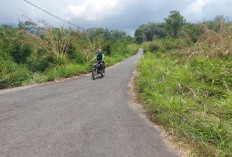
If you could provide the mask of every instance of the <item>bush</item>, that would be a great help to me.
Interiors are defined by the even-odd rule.
[[[60,77],[67,77],[65,78],[72,76],[83,73],[84,71],[85,73],[85,70],[83,66],[75,64],[70,64],[66,65],[60,66],[57,67],[57,71]]]
[[[117,62],[116,60],[118,59],[111,57],[106,57],[104,61],[105,63],[106,68],[107,67],[112,65]]]
[[[156,51],[165,52],[171,50],[177,50],[182,48],[186,46],[187,46],[187,45],[184,40],[180,39],[172,38],[168,37],[168,38],[161,39],[157,39],[152,42],[147,42],[142,44],[143,50],[144,48],[144,53],[148,52],[152,52]]]
[[[51,81],[55,79],[56,78],[65,78],[73,76],[80,74],[86,73],[91,71],[92,67],[93,66],[89,63],[82,64],[84,65],[70,63],[70,64],[65,65],[61,65],[47,70],[46,73],[46,74],[48,81]]]
[[[69,55],[69,58],[73,63],[78,64],[83,64],[87,61],[86,58],[87,58],[86,54],[82,53],[84,52],[79,52],[77,51],[71,55]]]
[[[25,63],[32,72],[43,72],[48,68],[54,65],[55,64],[55,60],[54,58],[55,56],[53,54],[49,53],[45,50],[41,50],[41,49],[39,50],[34,50],[32,53],[27,59]]]
[[[133,43],[129,44],[128,43],[128,48],[130,52],[131,50],[131,54],[136,54],[138,51],[140,47],[140,45]]]
[[[6,88],[9,87],[13,87],[22,85],[23,83],[24,82],[30,78],[31,76],[31,74],[27,68],[23,65],[17,65],[17,64],[12,62],[12,64],[11,62],[7,68],[7,73],[6,73],[3,75],[1,75],[0,80],[0,89]]]
[[[52,81],[59,77],[59,75],[57,71],[56,67],[52,68],[46,70],[48,71],[45,71],[45,75],[47,76],[47,80],[50,81]]]

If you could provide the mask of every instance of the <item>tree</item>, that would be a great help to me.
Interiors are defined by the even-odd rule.
[[[142,43],[144,41],[143,36],[144,32],[143,34],[144,30],[143,32],[143,26],[145,25],[141,25],[137,30],[136,28],[135,34],[134,32],[136,42],[138,43]]]
[[[202,23],[196,24],[190,23],[186,23],[183,27],[181,31],[183,33],[180,33],[184,36],[182,37],[187,37],[188,40],[192,43],[192,42],[195,43],[197,42],[199,38],[204,32],[204,25],[200,24]]]
[[[146,25],[141,25],[137,30],[136,28],[135,35],[136,42],[141,43],[144,41],[152,41],[154,37],[155,36],[161,38],[166,37],[166,34],[164,30],[163,29],[163,25],[158,23],[149,23]]]
[[[111,39],[111,32],[106,28],[104,31],[104,38],[106,41]]]
[[[145,32],[146,40],[148,41],[152,41],[154,37],[155,36],[161,38],[165,37],[166,35],[166,34],[162,27],[162,24],[150,23],[149,23],[146,28],[144,34]]]
[[[124,31],[114,30],[112,32],[112,37],[119,40],[123,40],[126,36],[126,33]]]
[[[168,18],[163,19],[165,20],[165,29],[172,37],[177,38],[177,35],[179,31],[180,31],[182,27],[185,23],[186,20],[184,18],[180,13],[179,11],[170,11],[170,16],[169,14]]]

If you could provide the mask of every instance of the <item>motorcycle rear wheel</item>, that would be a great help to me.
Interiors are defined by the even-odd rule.
[[[104,77],[105,75],[105,69],[103,69],[103,74],[102,72],[101,77]]]

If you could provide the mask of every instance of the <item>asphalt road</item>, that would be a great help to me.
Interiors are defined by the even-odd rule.
[[[102,79],[92,80],[90,75],[71,79],[60,82],[56,82],[43,85],[33,86],[0,91],[0,157],[173,157],[178,155],[169,149],[163,141],[159,132],[144,116],[144,111],[133,102],[129,84],[139,58],[141,57],[141,50],[138,54],[106,70],[106,76]]]

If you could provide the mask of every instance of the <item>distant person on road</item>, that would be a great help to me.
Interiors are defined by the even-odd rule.
[[[105,56],[106,55],[102,54],[102,49],[100,49],[99,48],[98,53],[92,61],[96,60],[97,58],[97,62],[100,64],[101,74],[103,74],[104,76],[103,70],[105,67],[104,60]]]

